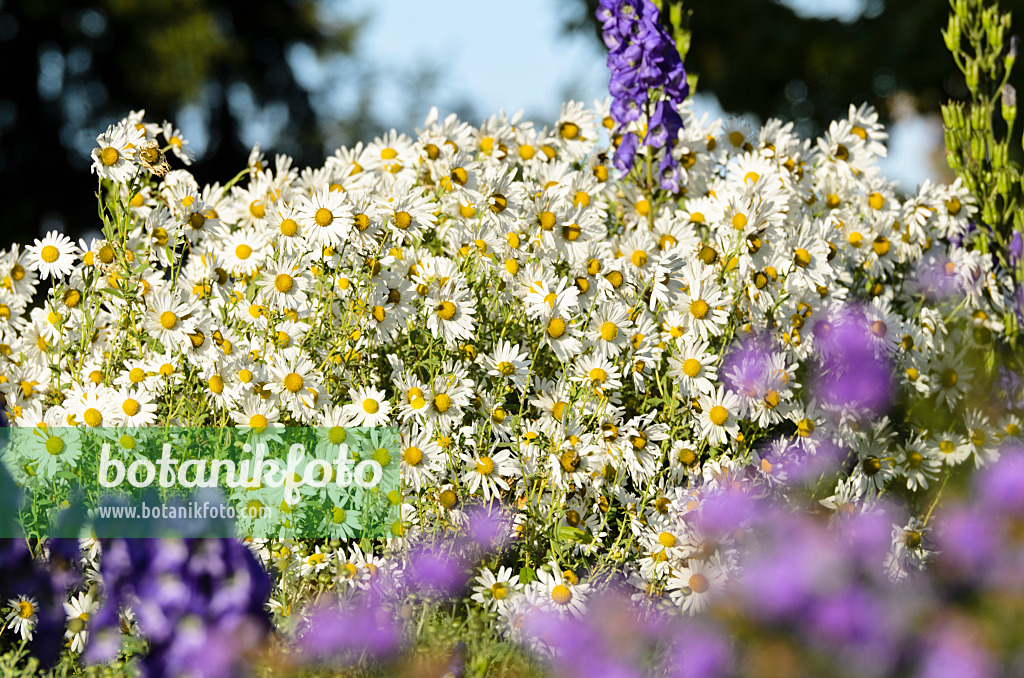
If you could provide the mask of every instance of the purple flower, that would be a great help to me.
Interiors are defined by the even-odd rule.
[[[354,600],[324,604],[311,611],[306,622],[298,633],[298,644],[300,652],[307,661],[332,661],[344,658],[349,653],[354,660],[364,653],[376,659],[386,658],[397,652],[401,645],[403,631],[401,626],[384,606],[377,595],[368,594]]]
[[[727,675],[732,655],[728,638],[723,632],[706,622],[693,620],[688,620],[682,627],[677,635],[678,640],[675,646],[673,671],[670,675],[680,678],[716,678]]]
[[[999,675],[990,656],[977,637],[977,632],[962,621],[950,621],[939,632],[935,634],[926,648],[923,661],[916,678],[946,678],[952,676],[959,678],[987,678]]]
[[[1024,241],[1020,232],[1018,231],[1014,233],[1014,234],[1009,245],[1009,263],[1011,267],[1015,267],[1020,260],[1024,259]]]
[[[602,25],[603,39],[609,50],[607,65],[610,71],[609,90],[613,98],[611,117],[621,126],[639,119],[641,112],[647,112],[648,122],[643,144],[656,151],[663,150],[663,156],[659,163],[659,184],[666,190],[677,191],[682,176],[671,152],[683,124],[677,108],[689,93],[685,70],[672,38],[660,23],[656,7],[647,0],[602,0],[595,14]],[[615,165],[622,173],[631,170],[640,141],[634,134],[625,134],[615,154]],[[661,90],[661,98],[653,99],[655,90]]]
[[[848,408],[865,412],[870,416],[876,416],[887,409],[893,389],[891,364],[887,354],[877,348],[880,337],[885,337],[884,323],[876,331],[875,323],[869,324],[863,312],[855,307],[846,307],[838,311],[834,316],[818,321],[813,327],[815,341],[823,356],[814,386],[816,394],[826,406],[838,409]]]
[[[270,625],[266,605],[271,585],[269,577],[246,546],[233,539],[102,539],[103,557],[101,568],[106,599],[96,616],[85,658],[90,661],[104,661],[116,654],[120,608],[127,605],[133,607],[141,632],[149,639],[150,650],[142,662],[143,674],[154,677],[169,675],[224,676],[240,670],[242,659],[258,645],[269,631]]]
[[[424,546],[419,548],[410,555],[408,574],[411,586],[423,592],[429,592],[443,594],[452,594],[466,583],[468,576],[462,563],[453,555],[444,551],[436,546]]]

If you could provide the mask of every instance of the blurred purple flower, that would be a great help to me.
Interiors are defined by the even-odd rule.
[[[907,282],[907,290],[912,293],[923,294],[928,300],[939,301],[963,293],[964,289],[962,280],[958,274],[955,265],[945,254],[929,252],[916,264],[914,270],[909,274]]]
[[[437,546],[421,546],[412,552],[409,558],[407,572],[410,586],[422,592],[446,595],[454,593],[466,583],[468,576],[461,561],[453,555]]]
[[[305,660],[312,662],[342,660],[344,654],[351,654],[353,661],[364,653],[378,660],[393,655],[400,649],[403,632],[402,627],[381,603],[379,596],[368,594],[350,601],[325,603],[310,612],[307,621],[298,633],[298,648]]]
[[[969,627],[967,622],[956,620],[948,623],[938,632],[931,635],[925,649],[922,662],[916,678],[994,678],[998,675],[991,657],[976,637],[976,631]]]
[[[1009,252],[1009,263],[1011,267],[1015,267],[1020,260],[1024,259],[1024,241],[1020,232],[1018,231],[1014,233],[1008,248]]]
[[[85,659],[92,662],[109,660],[118,646],[113,641],[119,632],[119,610],[130,605],[151,648],[141,664],[144,675],[158,678],[166,675],[221,676],[230,675],[239,670],[246,655],[258,645],[269,631],[270,625],[266,604],[271,586],[269,577],[246,546],[234,539],[102,539],[103,555],[101,571],[106,599],[96,615]]]
[[[481,505],[467,509],[468,526],[467,530],[469,540],[478,548],[490,551],[503,548],[513,536],[511,521],[509,514],[503,509],[492,505]]]
[[[876,416],[887,410],[893,388],[892,367],[888,355],[877,349],[878,341],[874,326],[869,324],[864,313],[853,305],[838,310],[828,318],[818,321],[814,326],[814,336],[823,358],[813,388],[816,395],[827,406],[838,409],[848,408],[865,412],[870,416]],[[884,327],[878,330],[884,334]]]
[[[703,620],[687,620],[680,628],[674,650],[674,665],[670,675],[680,678],[718,678],[727,675],[732,659],[732,653],[728,636],[722,631]]]
[[[993,519],[1002,516],[1024,519],[1024,448],[1016,447],[1003,451],[1001,458],[991,467],[982,471],[975,482],[980,510]]]

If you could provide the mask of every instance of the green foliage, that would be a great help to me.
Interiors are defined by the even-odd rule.
[[[985,253],[992,253],[1005,270],[1011,271],[1018,286],[1024,281],[1024,263],[1018,261],[1012,266],[1009,255],[1009,244],[1015,232],[1024,234],[1024,214],[1020,211],[1024,200],[1024,177],[1020,164],[1011,160],[1010,143],[1015,136],[1014,125],[1017,114],[1016,90],[1010,82],[1011,71],[1017,55],[1017,39],[1006,41],[1012,17],[1010,13],[1001,11],[997,1],[989,5],[988,0],[950,0],[952,10],[943,36],[958,68],[964,75],[970,97],[968,102],[950,102],[942,107],[948,163],[979,201],[981,222],[973,234],[973,245]],[[1015,313],[1006,313],[1008,335],[1013,342],[1018,332]]]

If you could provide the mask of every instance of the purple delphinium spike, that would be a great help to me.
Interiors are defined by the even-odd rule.
[[[609,50],[607,65],[610,71],[609,90],[613,98],[611,116],[619,126],[638,120],[642,111],[648,114],[647,131],[641,143],[656,151],[664,149],[658,168],[659,185],[666,190],[678,190],[680,179],[677,163],[671,151],[683,123],[677,108],[689,94],[686,72],[672,38],[658,21],[658,10],[649,0],[601,0],[596,15],[602,26],[604,41]],[[627,172],[633,167],[637,150],[641,141],[635,133],[625,133],[615,154],[615,165],[620,171]],[[651,99],[655,90],[660,90],[662,99]]]

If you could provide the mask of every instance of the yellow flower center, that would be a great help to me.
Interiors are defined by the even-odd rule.
[[[40,252],[40,256],[43,261],[47,263],[54,263],[59,257],[59,251],[54,245],[45,245]]]
[[[554,318],[548,323],[547,332],[550,337],[554,339],[557,339],[564,335],[566,328],[566,324],[564,320],[560,318]]]
[[[572,594],[569,588],[564,585],[560,584],[553,587],[550,595],[553,602],[558,605],[563,606],[568,605],[572,598]]]
[[[166,311],[160,314],[159,321],[160,325],[166,330],[170,330],[177,326],[177,316],[172,312]]]
[[[102,415],[97,408],[88,408],[83,414],[83,419],[88,426],[95,427],[100,426],[103,420]]]
[[[720,405],[712,407],[709,414],[710,421],[717,426],[722,426],[727,422],[729,414],[727,409]]]
[[[441,413],[445,413],[451,406],[451,398],[446,393],[436,394],[433,400],[434,407]]]
[[[378,412],[379,408],[379,403],[375,399],[371,398],[365,398],[362,403],[362,408],[366,413],[370,414],[374,414]]]
[[[542,230],[547,231],[553,230],[556,220],[556,216],[550,211],[545,210],[540,212],[539,217],[539,223]]]
[[[293,277],[283,272],[275,277],[275,289],[282,294],[289,292],[293,286]]]
[[[100,155],[100,160],[104,166],[111,166],[118,162],[120,155],[117,149],[110,146],[102,148]]]
[[[122,408],[123,413],[130,417],[135,416],[140,410],[140,404],[135,399],[129,398],[124,401]]]
[[[683,363],[682,368],[684,373],[687,377],[694,378],[700,374],[702,366],[700,362],[693,358],[688,358]]]
[[[408,447],[403,453],[403,459],[405,463],[411,466],[417,466],[422,462],[423,456],[422,450],[417,447]]]
[[[284,386],[290,393],[297,393],[303,388],[304,382],[303,378],[299,374],[292,372],[285,376],[284,381]]]
[[[690,303],[690,312],[693,317],[699,319],[706,317],[709,311],[709,306],[707,302],[701,299],[697,299]]]
[[[243,243],[236,247],[235,254],[238,259],[245,260],[251,256],[252,252],[252,248],[248,245]]]
[[[330,210],[324,207],[322,207],[317,209],[314,215],[314,220],[317,225],[321,227],[327,227],[334,221],[334,215]]]
[[[408,229],[412,222],[411,215],[405,211],[399,211],[394,214],[393,222],[396,227],[403,230]]]
[[[55,456],[61,454],[63,451],[65,446],[64,442],[60,437],[52,436],[47,441],[45,447],[47,452],[51,455]]]
[[[452,320],[456,312],[456,306],[450,301],[444,301],[436,306],[436,312],[443,320],[447,321]]]
[[[481,475],[488,476],[494,472],[495,465],[492,459],[487,456],[482,456],[476,463],[476,470]]]
[[[282,235],[289,237],[293,236],[297,233],[298,225],[295,219],[287,218],[282,220],[279,226],[279,229]]]
[[[708,579],[703,574],[695,573],[690,576],[687,584],[693,593],[702,593],[708,590],[710,584]]]

